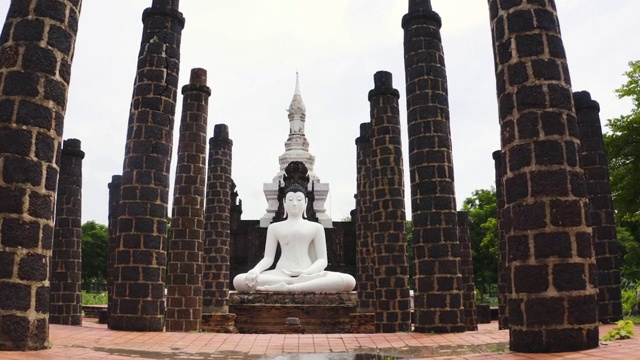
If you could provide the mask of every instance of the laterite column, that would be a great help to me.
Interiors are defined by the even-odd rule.
[[[465,326],[463,300],[463,280],[460,270],[460,248],[459,244],[449,115],[447,79],[440,33],[441,23],[440,16],[432,10],[431,2],[427,0],[409,0],[409,12],[403,18],[407,113],[409,145],[409,159],[412,203],[413,243],[415,258],[415,332],[464,332]]]
[[[232,163],[232,149],[233,143],[229,136],[228,126],[224,124],[217,124],[214,128],[214,135],[209,141],[208,175],[206,195],[205,218],[204,267],[204,298],[203,313],[214,314],[218,313],[223,314],[228,313],[230,266],[230,221],[232,181],[231,177]]]
[[[360,135],[355,141],[357,149],[356,159],[357,171],[356,214],[355,216],[356,234],[357,260],[357,276],[358,312],[363,313],[370,313],[375,311],[375,291],[374,268],[374,260],[371,236],[372,225],[371,220],[371,141],[370,133],[371,131],[371,123],[362,123],[360,126]]]
[[[503,169],[502,152],[498,150],[492,153],[495,171],[495,182],[497,206],[498,228],[498,275],[498,324],[499,330],[508,329],[509,324],[508,319],[508,297],[512,290],[511,281],[511,274],[507,266],[507,261],[506,242],[504,230],[507,225],[504,215],[505,198],[504,197],[504,184],[503,179],[504,173]]]
[[[501,134],[501,142],[504,159],[505,231],[508,258],[507,265],[511,274],[512,288],[508,302],[511,351],[524,352],[547,352],[574,351],[598,347],[597,289],[595,283],[597,274],[592,242],[585,178],[579,162],[580,141],[568,69],[554,0],[532,2],[489,0]]]
[[[112,305],[113,301],[114,283],[114,275],[113,271],[115,262],[115,252],[117,245],[119,239],[117,235],[117,225],[121,192],[121,185],[122,175],[113,175],[112,180],[108,185],[109,192],[108,209],[108,230],[109,234],[108,249],[108,274],[107,272],[108,308],[109,314],[113,313]]]
[[[392,85],[392,73],[380,71],[374,74],[374,87],[369,93],[371,124],[371,209],[372,243],[374,248],[375,264],[374,270],[376,302],[375,331],[386,333],[411,331],[410,297],[407,252],[407,241],[405,229],[404,185],[400,122],[398,101],[399,93]]]
[[[169,244],[169,259],[167,283],[167,298],[166,331],[200,331],[202,316],[202,283],[203,265],[202,261],[204,230],[204,201],[206,182],[208,100],[212,91],[207,85],[207,73],[205,69],[191,69],[190,83],[182,87],[183,101],[177,159],[177,163],[172,214],[171,238]]]
[[[573,92],[581,144],[581,164],[584,171],[587,183],[587,191],[591,210],[590,212],[596,262],[598,273],[598,315],[600,323],[612,323],[623,318],[621,300],[619,255],[609,172],[599,115],[600,108],[598,103],[592,99],[588,91]]]
[[[463,282],[463,301],[465,328],[466,331],[474,331],[478,330],[477,323],[477,314],[475,296],[475,286],[470,237],[469,220],[469,213],[465,211],[457,211],[458,229],[458,237],[460,245],[461,271]]]
[[[0,293],[0,350],[38,350],[47,347],[49,335],[49,302],[50,290],[49,275],[54,226],[54,207],[60,163],[63,130],[71,68],[80,13],[81,1],[52,0],[48,1],[22,0],[11,1],[0,37]]]
[[[129,120],[121,187],[120,212],[118,222],[118,239],[114,268],[114,291],[112,312],[109,318],[110,329],[130,331],[162,331],[164,327],[164,284],[166,264],[165,242],[167,235],[167,215],[169,181],[174,121],[178,82],[181,31],[184,25],[184,18],[178,10],[179,0],[154,0],[150,8],[145,9],[142,18],[144,25]]]
[[[82,224],[81,220],[82,198],[82,161],[85,155],[81,148],[81,140],[73,139],[63,140],[63,144],[56,202],[56,217],[51,265],[50,323],[66,325],[82,325],[82,297],[81,284],[82,258],[81,254],[82,238]]]

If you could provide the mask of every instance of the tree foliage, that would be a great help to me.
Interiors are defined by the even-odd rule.
[[[607,153],[614,202],[617,213],[618,219],[629,221],[640,221],[640,61],[631,61],[629,65],[631,69],[625,73],[628,79],[616,92],[619,98],[628,98],[632,99],[633,107],[630,114],[607,120],[607,126],[611,132],[604,134],[604,140]]]
[[[472,196],[465,199],[463,203],[462,210],[469,212],[469,228],[474,271],[474,278],[476,285],[483,297],[497,282],[498,260],[498,230],[496,189],[492,187],[491,189],[480,189],[472,192]]]
[[[107,226],[97,223],[93,220],[82,224],[82,282],[86,284],[93,282],[103,282],[107,280],[108,262],[108,242],[109,236]]]

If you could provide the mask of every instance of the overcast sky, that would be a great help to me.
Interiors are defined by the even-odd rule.
[[[399,89],[405,166],[408,171],[401,18],[407,11],[407,0],[250,0],[234,1],[182,0],[180,9],[187,21],[182,34],[180,87],[188,82],[190,68],[207,68],[212,95],[209,101],[209,138],[215,124],[227,123],[233,143],[233,164],[232,175],[243,203],[243,219],[259,219],[268,207],[261,187],[279,171],[278,158],[283,152],[289,128],[286,110],[294,93],[296,70],[300,73],[301,94],[307,108],[306,133],[312,155],[316,156],[315,173],[332,188],[325,207],[334,221],[347,217],[355,204],[353,197],[356,190],[355,143],[360,123],[369,121],[368,91],[373,87],[373,74],[380,69],[393,72],[395,88]],[[83,164],[83,222],[91,220],[107,224],[108,185],[112,175],[122,173],[128,114],[142,30],[141,15],[152,0],[108,1],[84,0],[82,9],[63,137],[80,139],[86,155]],[[448,78],[456,193],[458,205],[476,189],[489,188],[494,182],[492,151],[499,149],[499,128],[487,0],[432,0],[433,7],[443,20],[442,34]],[[624,83],[629,60],[639,60],[640,0],[556,0],[574,91],[587,90],[601,104],[601,121],[630,112],[631,101],[617,99],[614,90]],[[174,152],[177,145],[182,98],[180,95],[176,118]],[[0,14],[6,14],[10,1],[0,0]],[[410,199],[408,173],[405,177],[406,199]]]

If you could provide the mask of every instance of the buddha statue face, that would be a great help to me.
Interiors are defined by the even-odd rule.
[[[300,192],[289,192],[286,196],[284,202],[284,206],[287,213],[291,216],[297,216],[303,213],[306,207],[306,198],[304,194]]]
[[[295,184],[288,188],[285,194],[283,201],[284,210],[287,217],[297,217],[305,213],[307,202],[306,191],[299,185]]]

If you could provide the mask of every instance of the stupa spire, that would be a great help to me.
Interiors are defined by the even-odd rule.
[[[285,152],[279,156],[279,170],[273,179],[271,183],[265,183],[263,188],[267,199],[268,205],[267,213],[261,218],[261,227],[267,227],[271,222],[278,207],[278,190],[285,174],[285,168],[293,161],[298,161],[303,163],[307,168],[309,179],[309,190],[313,189],[315,198],[314,203],[314,210],[321,224],[326,227],[332,227],[332,222],[330,218],[326,213],[324,205],[329,189],[329,184],[320,182],[320,180],[313,170],[315,158],[309,151],[309,143],[305,134],[306,112],[306,108],[302,99],[300,88],[299,74],[296,70],[296,81],[294,94],[288,109],[288,118],[290,127],[288,136],[285,142]]]
[[[292,126],[293,126],[292,122],[298,118],[302,121],[302,134],[304,134],[304,120],[306,116],[306,108],[302,99],[300,89],[299,78],[299,74],[300,73],[296,72],[296,82],[294,94],[290,105],[288,110],[289,114],[289,120]],[[293,127],[291,130],[293,131]]]

